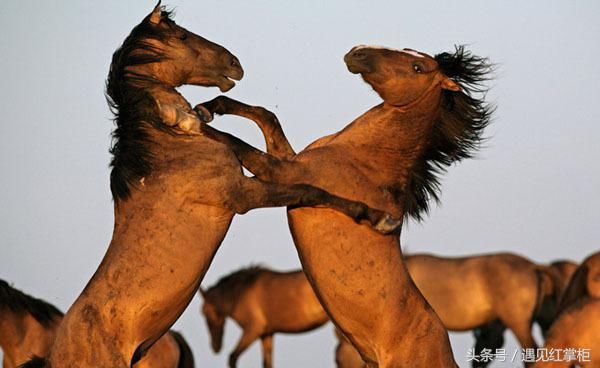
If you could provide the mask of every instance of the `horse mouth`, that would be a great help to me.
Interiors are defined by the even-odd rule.
[[[239,70],[241,71],[237,71],[230,73],[220,75],[218,79],[217,85],[221,92],[226,92],[232,89],[235,85],[235,81],[239,81],[242,79],[243,75],[243,71]]]

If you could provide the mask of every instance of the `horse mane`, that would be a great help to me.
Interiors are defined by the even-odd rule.
[[[493,67],[487,58],[483,58],[473,55],[463,46],[455,46],[455,51],[451,53],[445,52],[434,56],[442,73],[458,84],[462,89],[458,92],[443,90],[441,112],[438,120],[434,124],[431,139],[422,156],[416,163],[408,179],[404,200],[404,209],[407,216],[419,221],[423,220],[423,215],[429,213],[429,199],[439,203],[440,189],[440,176],[446,173],[448,167],[452,164],[467,158],[471,158],[484,140],[483,132],[490,122],[494,107],[484,101],[487,89],[482,83],[490,79],[489,74],[493,71]]]
[[[12,287],[5,280],[0,280],[0,310],[8,309],[14,313],[21,315],[24,314],[29,314],[44,327],[49,327],[54,321],[56,317],[62,317],[63,313],[54,306],[42,300],[30,296]]]
[[[124,42],[113,54],[106,85],[105,95],[116,127],[112,134],[112,143],[109,151],[112,155],[110,180],[111,192],[115,201],[127,199],[131,194],[131,186],[150,173],[152,169],[153,154],[150,147],[152,142],[146,129],[152,127],[164,130],[168,130],[167,126],[161,122],[153,99],[144,87],[159,83],[154,77],[125,70],[129,67],[158,62],[167,59],[162,50],[147,41],[154,40],[165,42],[170,36],[170,32],[162,27],[152,26],[148,15],[141,23],[134,28]],[[163,10],[161,15],[164,21],[173,27],[172,12]]]
[[[206,290],[207,296],[217,292],[227,297],[231,296],[238,295],[254,284],[260,274],[268,271],[268,269],[259,265],[255,265],[240,269],[220,278],[215,285]]]
[[[33,356],[30,360],[19,366],[18,368],[50,368],[49,364],[47,363],[45,358],[37,357],[38,356]]]

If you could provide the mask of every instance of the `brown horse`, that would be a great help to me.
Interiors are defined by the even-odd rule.
[[[540,359],[533,368],[600,368],[600,299],[583,297],[565,309],[550,328],[544,347],[546,352],[555,351],[554,356],[557,361],[544,361]]]
[[[0,347],[4,352],[3,368],[14,368],[24,363],[33,356],[46,356],[54,340],[57,328],[63,318],[63,313],[54,306],[44,301],[30,296],[12,287],[5,280],[0,280]],[[134,368],[194,368],[194,362],[191,350],[187,343],[178,332],[170,331],[158,340],[141,360],[136,364]]]
[[[244,176],[239,159],[230,148],[212,137],[218,133],[205,125],[175,88],[182,85],[218,86],[223,92],[235,86],[232,79],[241,79],[243,71],[237,58],[224,48],[176,25],[169,14],[158,5],[131,33],[113,56],[107,83],[107,96],[115,115],[116,129],[113,134],[111,188],[115,203],[115,223],[112,241],[97,271],[65,316],[48,357],[51,367],[128,367],[135,363],[176,320],[193,297],[235,214],[261,207],[278,206],[310,206],[323,205],[339,209],[356,220],[366,218],[385,232],[394,230],[400,222],[387,222],[390,217],[356,202],[347,201],[306,184],[275,184]]]
[[[318,140],[297,155],[290,149],[282,155],[267,144],[267,149],[286,161],[277,161],[238,142],[236,152],[244,153],[243,164],[261,179],[288,184],[301,178],[308,178],[310,183],[336,194],[367,203],[399,217],[410,216],[420,219],[427,210],[429,198],[438,199],[440,174],[452,163],[471,156],[481,139],[482,131],[489,122],[491,109],[478,94],[491,67],[486,60],[472,55],[459,46],[454,53],[443,53],[433,57],[410,49],[394,50],[378,47],[359,46],[352,49],[344,58],[350,72],[358,74],[383,98],[383,103],[372,108],[341,131]],[[398,237],[384,237],[355,224],[331,210],[295,208],[288,211],[290,227],[305,273],[330,317],[371,366],[387,367],[455,367],[447,334],[441,322],[411,281],[403,262]],[[278,120],[264,109],[251,107],[226,98],[219,98],[203,105],[209,112],[236,114],[254,119],[264,131],[271,132],[279,129]],[[272,138],[285,139],[281,131]],[[286,147],[285,142],[280,142],[276,147]]]
[[[503,345],[503,333],[506,327],[512,331],[523,348],[536,348],[537,346],[532,334],[532,325],[540,309],[544,297],[552,291],[543,289],[547,276],[544,268],[521,256],[507,253],[451,258],[417,254],[404,257],[412,279],[439,316],[448,330],[455,331],[474,330],[476,342],[475,351],[480,352],[484,347],[493,350]],[[472,361],[474,367],[485,367],[490,362],[480,362]]]
[[[584,298],[589,298],[600,299],[600,252],[597,252],[585,258],[573,274],[561,300],[559,308],[559,313]]]
[[[272,351],[273,347],[273,334],[278,333],[302,333],[319,327],[330,320],[315,295],[302,270],[287,272],[278,272],[260,267],[251,267],[236,271],[220,279],[216,284],[205,291],[200,289],[204,302],[202,309],[210,334],[212,350],[217,354],[221,349],[226,318],[231,318],[243,329],[242,334],[235,348],[229,356],[229,367],[235,367],[239,356],[256,340],[261,339],[264,368],[273,367]]]

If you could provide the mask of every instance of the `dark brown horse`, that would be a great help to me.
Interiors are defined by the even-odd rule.
[[[261,339],[263,358],[263,367],[269,368],[273,366],[272,350],[273,346],[273,334],[278,333],[302,333],[316,328],[326,323],[329,319],[315,295],[302,270],[287,272],[278,272],[260,267],[252,267],[239,270],[220,279],[216,284],[205,291],[199,290],[204,300],[202,311],[210,333],[212,350],[217,353],[221,350],[223,337],[224,325],[227,318],[233,319],[242,329],[242,335],[229,357],[229,366],[234,368],[240,355],[256,340]]]
[[[217,132],[203,124],[197,114],[175,88],[182,85],[218,86],[224,92],[244,75],[238,59],[226,49],[176,25],[169,13],[157,6],[130,34],[113,56],[107,83],[107,96],[115,115],[116,129],[113,134],[111,186],[115,204],[115,224],[112,240],[103,260],[90,281],[65,316],[48,357],[51,367],[81,367],[114,368],[131,366],[168,330],[192,299],[235,214],[244,213],[254,208],[276,206],[310,206],[323,205],[335,208],[357,220],[365,218],[372,223],[380,223],[382,231],[392,231],[399,223],[388,224],[389,217],[360,203],[347,201],[299,181],[289,184],[275,184],[244,176],[239,159],[231,149],[213,137]]]
[[[33,356],[46,356],[54,340],[57,328],[63,318],[63,313],[54,306],[42,300],[30,296],[12,287],[5,280],[0,280],[0,347],[4,353],[3,368],[15,368],[29,360]],[[136,364],[134,368],[194,368],[194,362],[191,350],[187,343],[179,333],[170,331],[158,340],[141,360]]]
[[[450,164],[469,157],[478,146],[483,131],[490,119],[491,108],[483,101],[482,84],[491,68],[486,60],[472,55],[460,46],[452,53],[443,53],[433,57],[410,49],[394,50],[378,47],[359,46],[352,49],[344,58],[350,72],[361,75],[384,101],[363,114],[341,131],[318,140],[297,155],[289,147],[275,117],[263,109],[249,106],[222,97],[203,105],[207,110],[220,114],[235,114],[252,118],[267,132],[279,131],[271,137],[282,141],[267,145],[267,151],[286,161],[278,161],[238,142],[237,152],[244,153],[243,164],[261,179],[282,183],[296,182],[300,178],[338,195],[363,202],[399,217],[421,218],[428,208],[429,199],[438,199],[439,176]],[[371,366],[388,367],[455,367],[446,329],[411,281],[403,262],[398,237],[385,237],[353,222],[329,209],[294,208],[288,211],[290,227],[305,273],[330,317]]]

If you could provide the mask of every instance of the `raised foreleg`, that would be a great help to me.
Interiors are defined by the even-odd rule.
[[[307,184],[282,184],[262,181],[257,178],[248,178],[243,175],[226,200],[226,205],[235,213],[242,214],[252,209],[268,207],[282,207],[286,206],[297,207],[307,207],[324,206],[340,211],[358,222],[365,220],[378,231],[384,234],[394,232],[401,224],[401,220],[394,219],[391,215],[387,214],[382,211],[370,208],[364,203],[348,200],[331,194],[323,190]]]
[[[264,136],[268,153],[280,159],[289,159],[293,157],[295,153],[283,131],[278,119],[274,113],[262,107],[256,106],[251,106],[225,96],[219,96],[212,100],[198,105],[194,108],[200,115],[204,116],[207,110],[211,114],[223,115],[227,114],[240,116],[254,121],[260,128]],[[212,120],[212,116],[208,116],[206,120]]]

